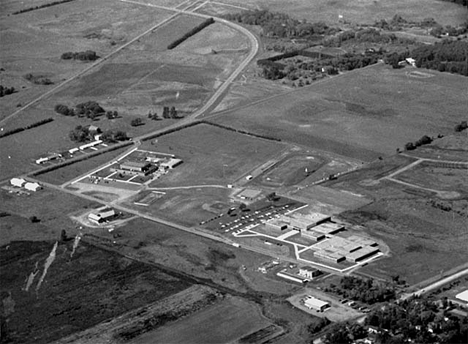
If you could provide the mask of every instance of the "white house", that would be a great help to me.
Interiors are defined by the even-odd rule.
[[[15,186],[16,187],[22,187],[26,182],[27,181],[21,178],[12,178],[10,181],[11,185]]]
[[[42,186],[39,184],[35,182],[26,182],[26,184],[24,184],[24,188],[31,191],[36,191],[42,189]]]

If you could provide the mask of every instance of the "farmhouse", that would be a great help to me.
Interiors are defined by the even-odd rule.
[[[245,189],[237,195],[239,198],[247,200],[252,200],[259,196],[261,193],[261,191],[259,190],[249,189]]]
[[[312,279],[315,277],[319,276],[321,273],[321,271],[317,269],[307,266],[303,267],[302,266],[299,270],[299,275],[303,277],[308,279]]]
[[[24,184],[24,188],[30,191],[34,191],[34,192],[39,190],[42,189],[41,185],[35,182],[27,182]]]
[[[142,162],[132,161],[128,161],[121,164],[120,164],[119,168],[112,168],[112,170],[121,173],[125,174],[145,176],[153,172],[157,169],[157,167],[146,161]]]
[[[305,300],[304,304],[307,308],[316,310],[317,311],[322,312],[328,308],[330,308],[330,304],[321,300],[311,296],[307,296]]]
[[[114,209],[110,208],[105,208],[96,213],[90,213],[88,216],[88,220],[89,220],[98,224],[99,224],[108,220],[116,215]]]
[[[13,178],[10,180],[10,184],[16,187],[22,187],[26,182],[27,181],[21,178]]]

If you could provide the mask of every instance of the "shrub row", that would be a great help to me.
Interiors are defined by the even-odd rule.
[[[213,18],[209,18],[188,32],[183,35],[183,36],[169,44],[166,48],[170,50],[176,47],[187,39],[199,32],[206,27],[214,23],[215,22]]]
[[[176,132],[183,129],[198,125],[202,123],[202,121],[196,121],[177,127],[178,128],[173,128],[150,136],[143,139],[142,141],[145,141],[160,137],[168,134]]]
[[[19,132],[37,127],[44,124],[51,122],[55,119],[51,118],[48,118],[43,120],[42,120],[29,125],[25,127],[21,127],[10,130],[0,134],[0,138],[6,137],[7,136],[12,135]]]
[[[70,2],[75,0],[59,0],[61,1],[57,1],[50,3],[38,6],[28,8],[14,12],[11,14],[15,15],[31,11],[35,10],[52,6],[60,4]]]
[[[238,129],[226,126],[219,124],[206,121],[203,120],[199,122],[205,124],[206,124],[218,127],[224,129],[251,136],[264,139],[281,142],[281,139],[274,137],[258,134]]]
[[[429,144],[434,140],[426,135],[425,135],[422,137],[413,143],[414,142],[409,142],[405,144],[405,150],[413,150],[420,146]]]

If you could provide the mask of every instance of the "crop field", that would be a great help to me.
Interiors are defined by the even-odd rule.
[[[468,196],[468,168],[449,168],[441,166],[438,166],[431,162],[424,162],[411,169],[398,174],[395,178],[404,182],[427,188],[433,188],[437,190],[462,192]]]
[[[191,344],[226,343],[236,341],[245,335],[256,331],[271,324],[267,319],[263,317],[258,305],[240,298],[234,297],[227,297],[226,299],[202,310],[189,317],[180,320],[164,326],[154,331],[145,334],[135,339],[132,343],[139,344],[148,344],[157,342],[171,344],[176,344],[193,343]]]
[[[140,148],[174,155],[183,160],[183,164],[178,166],[160,179],[151,183],[151,187],[158,187],[185,186],[206,184],[223,185],[230,183],[248,173],[258,165],[279,154],[287,146],[278,142],[258,138],[209,125],[202,124],[194,126],[160,137],[154,145],[147,143],[143,144]]]
[[[0,248],[0,257],[2,269],[0,273],[2,281],[1,288],[2,295],[9,294],[15,304],[14,310],[9,317],[9,333],[14,343],[47,343],[77,331],[82,330],[127,311],[164,298],[189,287],[190,283],[165,273],[154,267],[130,260],[119,255],[99,249],[81,242],[71,258],[73,242],[61,243],[56,247],[54,258],[49,257],[43,269],[43,264],[54,246],[54,242],[16,242]],[[24,283],[30,273],[28,283]],[[48,277],[42,282],[44,276]]]
[[[61,60],[60,56],[65,52],[91,50],[96,51],[98,56],[104,56],[146,29],[169,16],[169,12],[160,9],[148,8],[119,1],[107,0],[99,1],[86,0],[82,1],[74,1],[42,9],[2,18],[2,48],[0,54],[0,64],[6,70],[2,72],[2,84],[15,87],[19,92],[2,99],[0,106],[0,119],[16,110],[17,103],[23,105],[39,96],[90,65],[82,62]],[[48,77],[54,85],[36,85],[23,78],[26,73]],[[32,6],[41,5],[36,2],[26,1]],[[1,2],[6,8],[10,5]]]
[[[454,125],[460,122],[468,104],[464,91],[468,85],[468,81],[464,77],[431,71],[434,77],[423,79],[410,77],[405,70],[394,70],[382,64],[377,64],[316,83],[298,90],[264,100],[239,109],[221,113],[214,121],[218,123],[243,129],[254,128],[255,132],[262,134],[272,134],[286,141],[301,144],[365,161],[371,161],[382,155],[392,154],[407,142],[416,140],[425,134],[435,136],[453,132]]]
[[[431,17],[442,24],[454,24],[454,20],[461,25],[466,19],[466,11],[459,5],[432,0],[428,1],[412,0],[408,1],[402,0],[382,0],[378,1],[364,0],[359,0],[350,1],[338,0],[334,1],[322,0],[311,2],[307,0],[295,0],[287,3],[277,0],[220,0],[219,2],[251,8],[256,8],[269,9],[270,11],[286,13],[300,19],[306,19],[311,22],[315,22],[324,21],[330,24],[338,24],[338,15],[342,15],[344,20],[355,23],[374,23],[375,20],[386,19],[391,19],[395,14],[399,14],[407,19],[416,21]]]

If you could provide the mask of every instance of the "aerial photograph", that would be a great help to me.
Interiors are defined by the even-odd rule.
[[[0,0],[0,343],[15,344],[468,344],[468,0]]]

